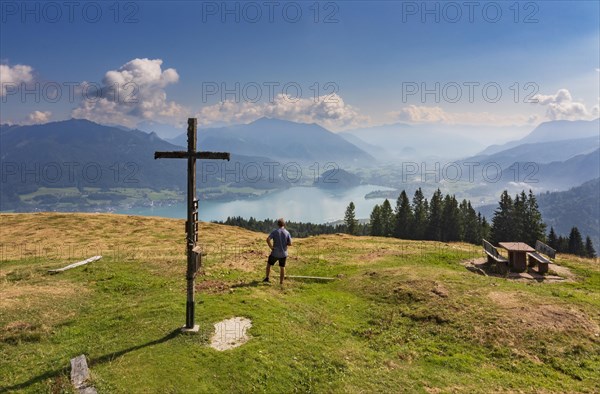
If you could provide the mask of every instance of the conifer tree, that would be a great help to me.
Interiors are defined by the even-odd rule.
[[[479,214],[479,218],[481,218],[480,223],[481,221],[481,238],[484,239],[489,240],[491,237],[491,227],[489,223],[487,222],[486,218],[481,216],[481,214]]]
[[[457,241],[460,240],[460,214],[457,200],[454,196],[446,195],[444,199],[442,213],[440,234],[441,232],[441,240],[445,242]]]
[[[429,211],[427,227],[426,232],[426,239],[440,241],[442,236],[441,232],[442,224],[443,202],[442,194],[439,188],[434,192],[429,205]]]
[[[568,242],[568,253],[570,253],[579,256],[585,256],[585,247],[580,233],[577,227],[572,227],[569,237]]]
[[[499,207],[494,212],[494,216],[492,220],[491,233],[491,241],[495,244],[499,243],[499,242],[515,240],[514,235],[512,222],[513,212],[513,203],[512,199],[506,190],[502,194],[499,203]]]
[[[596,252],[593,246],[593,243],[590,237],[588,236],[587,235],[585,245],[586,257],[591,258],[595,258],[596,256]]]
[[[355,216],[355,206],[353,202],[351,201],[346,209],[344,221],[345,223],[347,233],[352,235],[356,235],[358,231],[358,222]]]
[[[404,189],[399,196],[397,200],[395,211],[395,223],[394,236],[398,238],[409,239],[411,235],[411,230],[413,219],[413,215],[409,200],[407,195]]]
[[[569,253],[569,238],[567,237],[559,236],[556,250],[563,253]]]
[[[547,240],[548,238],[548,246],[556,250],[558,250],[558,238],[552,226],[551,226],[549,234]]]
[[[382,204],[380,213],[381,217],[382,229],[382,235],[388,237],[392,237],[394,232],[395,219],[393,211],[390,202],[386,198]]]
[[[525,201],[525,219],[523,225],[523,229],[522,240],[529,245],[534,246],[537,240],[544,242],[546,240],[545,236],[546,226],[542,219],[535,196],[530,189],[528,197]],[[523,192],[521,196],[525,196]]]
[[[381,236],[382,234],[381,208],[379,205],[375,205],[370,216],[370,235],[375,236]]]
[[[474,244],[481,244],[481,222],[477,214],[469,201],[463,200],[461,203],[459,208],[461,213],[461,240]]]
[[[413,222],[411,228],[411,239],[424,239],[426,229],[427,225],[428,205],[421,188],[418,188],[415,192],[412,202],[413,218]]]
[[[520,242],[526,242],[527,236],[527,196],[523,190],[520,194],[516,195],[513,201],[513,208],[511,216],[511,220],[512,224],[510,240]]]

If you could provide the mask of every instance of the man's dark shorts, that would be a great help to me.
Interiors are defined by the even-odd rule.
[[[268,260],[268,264],[272,266],[274,265],[276,261],[279,261],[279,266],[281,267],[285,267],[287,257],[279,258],[269,255]]]

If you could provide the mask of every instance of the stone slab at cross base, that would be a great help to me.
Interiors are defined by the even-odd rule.
[[[188,328],[184,325],[181,330],[183,334],[184,333],[190,333],[188,334],[197,333],[199,332],[199,325],[194,325],[194,327],[192,328]]]

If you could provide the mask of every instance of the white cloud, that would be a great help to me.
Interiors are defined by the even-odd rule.
[[[591,114],[587,111],[586,106],[582,103],[574,101],[568,89],[560,89],[553,95],[547,95],[539,94],[534,96],[532,100],[537,100],[537,104],[547,107],[546,112],[547,117],[552,120],[564,119],[573,120],[589,118],[593,113],[593,109]]]
[[[25,123],[28,124],[41,124],[46,123],[49,121],[52,114],[50,111],[38,111],[36,110],[28,115]]]
[[[9,87],[14,84],[14,89],[18,88],[21,84],[25,84],[30,82],[33,80],[32,67],[25,65],[19,65],[11,66],[3,64],[0,64],[0,96],[5,96]]]
[[[336,94],[321,96],[315,99],[307,98],[295,98],[279,93],[272,102],[262,103],[257,103],[226,101],[201,108],[197,115],[200,124],[206,125],[225,124],[246,123],[265,116],[270,117],[305,123],[316,123],[331,130],[336,130],[360,126],[370,120],[368,116],[361,115],[357,109],[345,103],[341,97]]]
[[[526,116],[528,115],[514,115],[510,116],[485,112],[448,112],[440,107],[410,105],[399,110],[387,114],[396,120],[413,123],[437,123],[463,125],[488,125],[504,126],[534,124],[540,120],[536,115]]]
[[[104,77],[98,94],[91,84],[87,84],[93,88],[84,87],[85,97],[80,106],[72,111],[72,116],[76,118],[84,118],[103,123],[121,124],[134,128],[140,121],[150,120],[173,124],[178,124],[185,115],[185,109],[180,105],[172,101],[168,101],[165,89],[168,85],[179,82],[179,76],[176,70],[172,68],[162,70],[162,59],[136,58],[126,63],[117,70],[108,71]]]

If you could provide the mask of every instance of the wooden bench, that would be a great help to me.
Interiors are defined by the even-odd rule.
[[[498,250],[489,242],[484,239],[482,242],[484,250],[487,255],[487,262],[495,266],[496,271],[501,274],[506,274],[508,271],[508,260],[499,254]]]
[[[549,246],[538,240],[536,243],[535,248],[536,252],[532,252],[528,253],[529,260],[530,266],[538,265],[538,272],[541,274],[547,273],[549,265],[552,261],[548,258],[542,255],[543,254],[551,258],[555,258],[556,252],[554,249]]]

